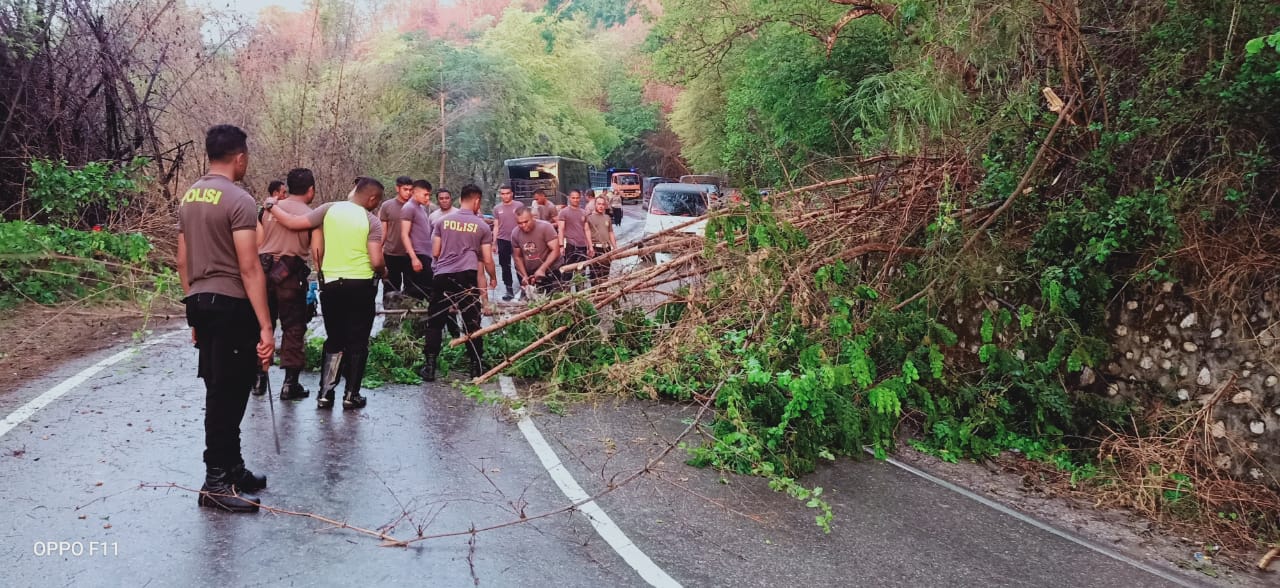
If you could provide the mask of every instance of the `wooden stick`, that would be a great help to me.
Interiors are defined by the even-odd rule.
[[[645,247],[638,249],[630,249],[627,253],[618,255],[612,255],[616,250],[612,251],[608,254],[602,255],[585,261],[564,265],[559,269],[563,272],[572,272],[597,263],[610,262],[617,260],[664,251],[668,249],[674,248],[691,244],[693,241],[701,239],[701,237],[692,237],[687,239]]]
[[[1267,571],[1271,563],[1280,556],[1280,547],[1275,547],[1262,557],[1257,566],[1260,571]]]
[[[566,331],[570,327],[566,325],[558,328],[545,335],[511,356],[501,363],[482,375],[474,379],[472,383],[477,385],[483,383],[493,376],[510,366],[516,361],[525,355],[544,344],[553,338]]]

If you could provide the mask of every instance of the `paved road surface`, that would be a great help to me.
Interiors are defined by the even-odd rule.
[[[194,493],[168,485],[199,487],[201,475],[203,385],[194,377],[196,354],[180,331],[134,352],[78,358],[0,400],[0,550],[3,586],[121,585],[268,586],[391,585],[472,586],[644,586],[641,576],[601,537],[581,512],[565,512],[525,522],[519,520],[569,505],[510,413],[479,404],[446,385],[390,386],[367,392],[369,406],[361,411],[317,411],[313,400],[275,405],[282,452],[274,454],[267,401],[253,396],[244,424],[245,454],[250,467],[270,477],[263,504],[318,515],[404,539],[516,522],[498,530],[419,542],[408,548],[381,547],[378,540],[313,519],[279,514],[228,515],[197,507]],[[676,451],[649,474],[597,501],[622,532],[665,573],[684,586],[1170,586],[1174,582],[1096,553],[881,462],[841,462],[804,481],[823,486],[837,514],[831,535],[821,533],[805,507],[764,487],[762,481],[687,467]],[[533,420],[568,473],[589,493],[597,493],[659,453],[693,415],[691,409],[668,404],[629,402],[616,405],[572,406],[564,417],[536,412]],[[96,364],[101,368],[71,387],[58,384]],[[33,401],[44,406],[22,419]],[[303,382],[314,389],[315,374],[306,375]]]

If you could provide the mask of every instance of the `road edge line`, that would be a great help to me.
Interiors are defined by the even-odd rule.
[[[142,349],[159,343],[187,330],[180,329],[129,347],[84,369],[78,373],[65,379],[53,387],[19,407],[0,421],[0,438],[28,419],[38,411],[88,380],[102,370],[122,361]]]
[[[1185,588],[1197,588],[1202,585],[1191,583],[1190,579],[1178,577],[1167,571],[1160,569],[1057,528],[958,485],[944,480],[917,468],[886,456],[884,461],[902,470],[931,482],[1039,529],[1117,561],[1124,563]],[[874,451],[866,449],[868,453],[874,455]]]
[[[518,426],[551,478],[569,500],[575,503],[584,502],[577,507],[588,519],[599,536],[606,541],[623,560],[631,567],[651,586],[680,588],[681,584],[664,571],[633,543],[594,500],[588,501],[590,497],[576,481],[541,434],[525,409],[521,407],[514,411],[519,418]],[[513,380],[506,376],[500,376],[499,381],[502,394],[509,399],[517,399],[517,394]]]

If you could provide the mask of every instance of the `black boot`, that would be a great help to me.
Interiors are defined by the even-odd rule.
[[[246,468],[242,460],[236,466],[230,469],[229,473],[231,484],[240,492],[257,492],[267,487],[267,478],[263,475],[257,475]]]
[[[307,398],[310,392],[302,386],[298,381],[300,369],[294,368],[287,368],[284,382],[281,387],[280,400],[299,400]]]
[[[436,374],[438,362],[438,357],[434,355],[427,355],[425,358],[425,363],[419,371],[419,374],[425,382],[434,382],[436,379]]]
[[[347,353],[347,365],[344,374],[346,381],[346,390],[344,395],[343,404],[344,409],[353,409],[366,407],[367,399],[358,393],[360,389],[366,367],[367,351],[356,351]]]
[[[321,369],[320,386],[317,396],[317,407],[321,409],[332,408],[335,400],[335,391],[340,374],[340,370],[343,360],[343,352],[326,353],[322,360]]]
[[[214,508],[233,513],[253,513],[259,510],[260,503],[256,497],[242,494],[237,491],[230,477],[231,473],[228,469],[208,466],[204,484],[201,489],[198,499],[199,506]]]
[[[256,382],[252,390],[252,394],[256,396],[261,396],[267,393],[269,387],[268,372],[263,371],[258,374]]]
[[[472,340],[467,342],[468,353],[470,361],[469,376],[473,379],[480,377],[484,373],[482,357],[483,357],[483,349],[481,340]]]

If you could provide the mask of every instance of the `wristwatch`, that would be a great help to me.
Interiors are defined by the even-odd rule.
[[[264,201],[263,207],[265,210],[269,210],[274,206],[275,202],[270,199],[268,199]]]

